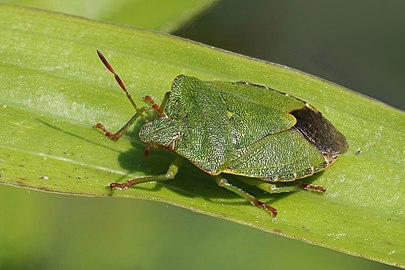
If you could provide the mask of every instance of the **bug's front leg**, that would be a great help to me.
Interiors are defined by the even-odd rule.
[[[160,106],[156,104],[154,100],[149,96],[145,96],[145,100],[149,102],[154,110],[161,116],[166,116],[166,113],[165,115],[164,110],[165,108],[171,93],[172,92],[166,92],[162,102]]]
[[[178,172],[178,171],[181,166],[183,158],[181,157],[177,157],[171,164],[168,169],[166,173],[166,174],[159,175],[155,175],[143,177],[130,179],[125,183],[112,183],[107,186],[107,188],[111,189],[111,190],[115,188],[118,189],[123,189],[128,188],[141,183],[160,181],[163,181],[173,179]]]
[[[216,176],[215,179],[216,183],[221,187],[223,187],[230,191],[231,191],[237,194],[245,199],[253,205],[262,208],[267,211],[271,213],[273,218],[277,216],[277,210],[269,205],[257,199],[257,198],[238,187],[231,184],[224,178],[220,176]]]
[[[107,137],[108,137],[112,140],[117,140],[122,137],[122,136],[136,120],[137,118],[141,117],[143,112],[148,108],[145,107],[143,107],[138,110],[140,111],[136,113],[120,130],[115,133],[113,133],[106,129],[104,125],[100,123],[96,124],[93,128],[97,128],[103,131]]]

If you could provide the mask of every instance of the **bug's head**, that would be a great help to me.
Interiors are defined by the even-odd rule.
[[[152,145],[164,147],[169,149],[174,150],[174,146],[176,141],[180,140],[183,133],[183,126],[180,122],[170,118],[166,117],[159,117],[143,125],[139,132],[140,140],[147,144]]]

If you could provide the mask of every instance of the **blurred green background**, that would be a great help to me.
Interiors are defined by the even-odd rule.
[[[373,0],[344,0],[336,1],[308,0],[304,1],[296,0],[279,1],[271,0],[224,0],[202,18],[174,34],[231,51],[295,68],[349,88],[375,98],[401,109],[405,108],[405,2],[401,0],[389,0],[385,1]]]
[[[147,201],[105,198],[87,198],[37,192],[0,185],[0,269],[225,269],[233,268],[270,269],[387,269],[392,267],[285,238],[161,203]],[[312,0],[308,1],[224,0],[179,30],[174,34],[217,47],[296,68],[348,87],[386,102],[401,109],[405,108],[404,90],[405,80],[405,4],[402,0],[374,1],[332,1]]]

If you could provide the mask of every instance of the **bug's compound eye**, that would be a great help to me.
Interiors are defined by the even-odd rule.
[[[176,143],[179,139],[180,141],[181,136],[182,135],[178,132],[177,131],[173,138],[171,142],[165,147],[168,149],[174,151],[176,148]]]

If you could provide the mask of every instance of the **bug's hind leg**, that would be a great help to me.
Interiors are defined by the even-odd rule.
[[[320,192],[326,192],[326,189],[324,187],[303,183],[296,183],[292,185],[282,186],[278,186],[275,184],[264,181],[259,179],[251,178],[239,177],[238,179],[243,182],[250,185],[256,186],[256,187],[265,191],[271,194],[279,193],[292,192],[302,189],[310,190]]]
[[[252,195],[243,190],[238,187],[231,184],[224,178],[220,176],[216,176],[215,179],[216,182],[219,186],[224,188],[237,194],[245,199],[253,205],[264,209],[268,211],[272,214],[273,218],[277,216],[277,210],[269,205],[259,200]]]
[[[111,190],[115,188],[118,189],[123,189],[128,188],[141,183],[160,181],[163,181],[173,179],[178,172],[178,171],[181,166],[182,161],[182,157],[177,157],[171,164],[168,169],[166,173],[167,174],[149,176],[130,179],[125,183],[112,183],[107,186],[107,188],[111,189]]]
[[[298,186],[301,189],[303,189],[315,191],[319,192],[324,193],[326,192],[326,188],[321,186],[318,186],[310,184],[303,183],[299,183]]]

